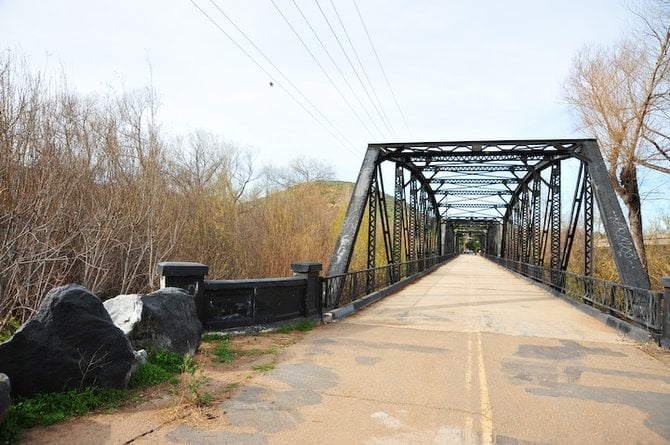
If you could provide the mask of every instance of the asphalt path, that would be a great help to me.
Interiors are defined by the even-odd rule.
[[[249,444],[461,444],[670,443],[670,366],[666,357],[656,358],[648,347],[640,345],[560,299],[549,294],[483,258],[467,254],[457,258],[412,285],[354,315],[311,332],[304,340],[288,348],[275,370],[256,377],[220,406],[222,422],[207,428],[185,425],[175,425],[133,443]]]

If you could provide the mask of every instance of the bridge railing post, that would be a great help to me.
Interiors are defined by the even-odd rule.
[[[188,262],[160,262],[157,266],[157,270],[160,277],[160,288],[171,287],[176,287],[184,289],[192,295],[194,299],[198,316],[201,322],[204,323],[206,318],[206,306],[204,296],[204,278],[208,273],[208,266],[200,263]]]
[[[663,313],[662,326],[662,332],[661,345],[665,348],[670,349],[670,277],[662,277],[660,281],[661,281],[661,285],[664,289],[663,300],[663,305],[662,309]]]
[[[320,272],[322,269],[322,264],[313,262],[298,262],[290,264],[294,276],[306,278],[307,282],[304,303],[304,316],[307,317],[318,314],[321,318],[323,314],[322,303],[322,294]]]

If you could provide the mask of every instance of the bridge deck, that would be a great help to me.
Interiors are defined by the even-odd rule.
[[[485,443],[514,444],[553,443],[670,443],[670,362],[667,355],[653,356],[647,350],[566,303],[478,256],[460,256],[415,284],[356,315],[310,333],[305,340],[290,348],[276,369],[253,380],[222,405],[227,423],[216,432],[194,429],[167,437],[199,443],[207,437],[217,437],[220,443],[330,443],[334,444]]]

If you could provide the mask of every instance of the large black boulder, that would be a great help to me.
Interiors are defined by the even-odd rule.
[[[7,375],[0,373],[0,424],[3,422],[7,415],[11,404],[11,384],[9,379]]]
[[[164,349],[183,355],[193,355],[200,343],[202,332],[202,326],[197,314],[194,298],[183,289],[167,287],[146,295],[121,295],[105,301],[104,305],[110,314],[115,324],[124,331],[135,349],[156,350]]]
[[[82,388],[93,386],[107,388],[125,388],[137,361],[137,356],[126,336],[112,321],[99,298],[82,286],[72,284],[50,290],[34,317],[22,326],[11,339],[0,345],[0,372],[4,373],[11,379],[12,393],[16,395],[27,395],[60,391],[65,389]]]

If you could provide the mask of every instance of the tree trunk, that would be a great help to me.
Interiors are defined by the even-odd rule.
[[[647,272],[647,260],[643,237],[643,228],[641,212],[641,201],[639,192],[636,165],[632,163],[628,165],[624,166],[620,173],[619,179],[623,189],[622,197],[627,208],[631,233],[639,257],[643,267]]]

